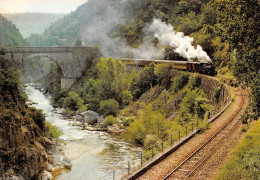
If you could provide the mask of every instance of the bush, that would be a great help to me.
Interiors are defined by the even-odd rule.
[[[122,96],[122,103],[123,105],[127,105],[130,104],[131,100],[132,102],[133,97],[130,91],[123,91]]]
[[[77,93],[73,91],[72,90],[69,94],[69,96],[64,99],[63,107],[75,111],[79,110],[81,112],[85,111],[87,109],[85,105],[84,104],[84,100],[83,100],[79,97],[78,93]]]
[[[130,126],[131,123],[135,121],[136,120],[132,117],[128,118],[125,118],[123,123],[125,127],[126,126]]]
[[[242,127],[242,132],[247,132],[248,131],[247,127],[243,126]]]
[[[46,122],[46,124],[49,130],[48,133],[49,138],[50,137],[54,137],[52,138],[59,139],[57,138],[63,134],[62,131],[61,131],[55,126],[48,122]]]
[[[213,94],[217,101],[219,101],[220,94],[223,84],[221,84],[215,89],[214,94]]]
[[[67,91],[69,90],[64,89],[60,89],[60,90],[55,92],[52,97],[52,101],[55,107],[58,106],[62,106],[64,101],[64,98],[68,97],[69,92]]]
[[[172,69],[171,64],[160,64],[155,67],[155,71],[154,72],[157,78],[158,83],[167,89],[170,87],[171,83],[171,79],[174,73],[172,72],[171,67]]]
[[[161,139],[157,138],[159,137],[153,134],[151,135],[152,134],[147,134],[145,139],[144,146],[146,148],[148,148],[153,145]]]
[[[114,99],[108,99],[110,100],[105,100],[100,102],[100,104],[99,113],[100,113],[105,116],[110,115],[116,116],[118,112],[119,108],[119,103]]]
[[[192,76],[189,81],[189,88],[192,89],[193,89],[200,86],[201,84],[201,77],[198,75],[194,75],[196,76]]]
[[[116,117],[115,117],[111,115],[110,115],[106,117],[104,121],[104,124],[110,126],[114,125],[117,121]]]
[[[172,81],[173,81],[173,86],[172,84],[174,92],[176,92],[180,90],[188,83],[189,79],[189,74],[185,72],[181,72],[180,74],[175,77]]]

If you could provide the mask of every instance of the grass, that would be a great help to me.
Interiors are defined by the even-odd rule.
[[[258,180],[260,177],[260,117],[252,129],[249,131],[244,139],[234,150],[229,160],[224,168],[214,179],[218,180],[222,179],[235,180],[239,179],[246,180]]]

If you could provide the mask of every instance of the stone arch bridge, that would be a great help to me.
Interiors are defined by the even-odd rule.
[[[14,47],[10,48],[5,48],[6,52],[5,57],[9,60],[14,64],[16,68],[20,69],[23,67],[23,63],[29,58],[36,57],[34,56],[46,57],[50,59],[56,63],[60,68],[62,72],[61,84],[61,88],[69,89],[77,80],[77,79],[81,77],[84,72],[91,67],[93,60],[97,55],[97,50],[90,47]]]

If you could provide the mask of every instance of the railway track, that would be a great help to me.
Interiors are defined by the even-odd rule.
[[[239,108],[235,114],[229,119],[227,123],[223,126],[201,146],[194,152],[185,160],[166,176],[163,178],[164,180],[168,179],[179,180],[185,180],[191,176],[210,156],[212,154],[216,151],[217,148],[221,146],[221,145],[230,135],[236,128],[239,124],[239,121],[234,121],[234,119],[238,114],[241,110],[244,103],[245,96],[243,94],[241,90],[241,92],[242,100],[240,104]]]

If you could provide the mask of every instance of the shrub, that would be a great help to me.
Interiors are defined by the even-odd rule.
[[[110,100],[105,100],[100,102],[100,104],[99,113],[103,114],[105,116],[109,115],[113,115],[116,116],[118,112],[119,108],[119,103],[114,99],[108,99]]]
[[[214,94],[213,94],[217,101],[219,101],[220,94],[223,84],[222,83],[215,89]]]
[[[171,67],[172,69],[171,64],[160,64],[155,67],[155,71],[154,72],[157,78],[158,83],[167,89],[170,87],[171,83],[171,79],[174,73],[172,72]]]
[[[122,103],[123,105],[127,105],[132,101],[133,97],[130,91],[123,91],[122,96]]]
[[[128,118],[125,118],[123,123],[125,127],[126,126],[130,126],[131,123],[134,122],[135,119],[132,117]]]
[[[242,132],[247,132],[248,129],[246,128],[248,127],[242,126]]]
[[[151,135],[152,134],[147,134],[145,139],[144,146],[146,148],[148,148],[153,145],[158,141],[161,139],[157,138],[159,137],[153,134]]]
[[[106,117],[104,121],[104,124],[110,126],[114,125],[117,121],[116,117],[115,117],[111,115],[110,115]]]
[[[189,88],[192,89],[193,89],[200,86],[201,84],[201,77],[198,75],[194,75],[196,76],[192,76],[189,81]]]
[[[46,122],[46,124],[49,130],[48,133],[49,138],[50,137],[54,137],[52,138],[59,139],[57,138],[63,134],[62,131],[61,131],[55,126],[48,122]]]
[[[80,110],[78,111],[82,112],[86,110],[86,106],[84,104],[84,100],[83,100],[79,97],[78,93],[77,93],[73,91],[72,90],[69,94],[69,96],[64,99],[63,107],[75,111]]]
[[[56,106],[62,106],[64,101],[64,98],[68,97],[69,92],[67,91],[69,90],[64,89],[60,89],[60,90],[55,92],[52,97],[52,101],[55,107]]]
[[[189,74],[185,72],[181,72],[180,74],[175,77],[172,81],[173,81],[173,86],[172,84],[174,92],[176,92],[180,90],[188,83],[189,79]]]

